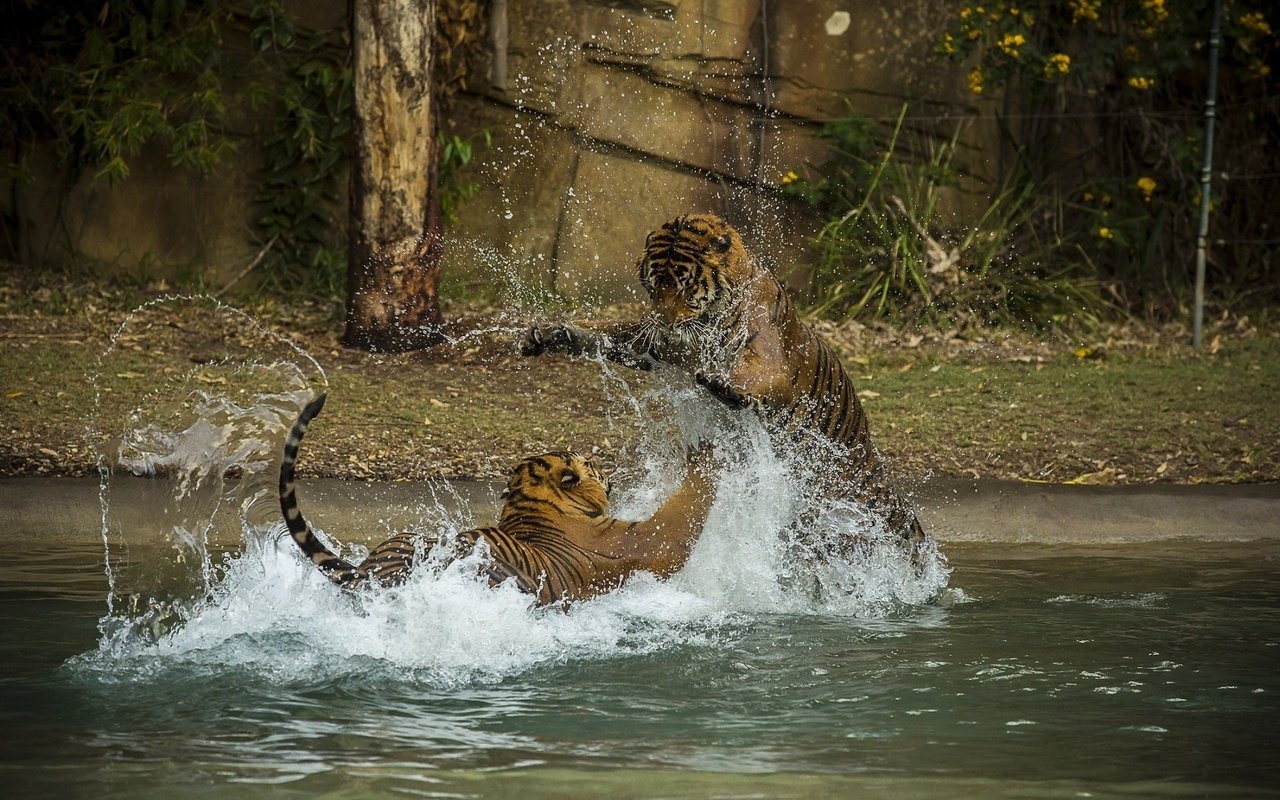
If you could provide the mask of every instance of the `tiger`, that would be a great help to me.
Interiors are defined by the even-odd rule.
[[[648,572],[663,580],[682,569],[706,521],[714,495],[712,448],[707,444],[690,451],[683,483],[649,520],[628,522],[608,516],[611,481],[592,461],[574,452],[558,451],[525,458],[512,469],[501,497],[503,504],[497,526],[462,531],[453,536],[448,562],[482,547],[487,554],[484,570],[491,588],[511,579],[519,590],[534,596],[537,606],[585,600],[616,589],[638,572]],[[374,547],[358,566],[336,555],[320,541],[299,509],[294,476],[300,443],[308,427],[324,406],[326,394],[321,394],[303,409],[285,442],[279,478],[280,507],[288,533],[307,558],[335,585],[351,591],[364,586],[391,587],[402,585],[412,573],[417,555],[439,542],[406,532],[396,534]]]
[[[757,410],[774,439],[807,446],[807,459],[837,466],[829,470],[820,493],[825,498],[848,499],[879,517],[893,535],[911,546],[914,561],[927,538],[913,507],[894,491],[886,463],[872,441],[868,421],[850,377],[833,351],[800,317],[783,284],[748,252],[738,231],[715,214],[689,214],[671,220],[649,234],[637,265],[640,282],[651,300],[651,315],[637,322],[622,322],[594,332],[569,324],[535,326],[526,332],[520,350],[526,357],[555,352],[577,355],[597,355],[634,368],[649,369],[664,362],[682,369],[720,401],[731,407]]]

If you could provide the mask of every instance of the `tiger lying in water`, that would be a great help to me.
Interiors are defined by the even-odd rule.
[[[519,590],[534,595],[539,605],[589,598],[615,589],[636,572],[649,572],[664,580],[682,568],[707,518],[714,494],[710,476],[709,450],[703,447],[690,456],[684,483],[649,520],[627,523],[607,516],[609,481],[585,458],[570,452],[554,452],[522,460],[510,473],[498,526],[460,532],[454,538],[455,557],[471,551],[482,541],[488,550],[487,576],[491,587],[513,578]],[[405,532],[392,537],[373,548],[363,562],[356,566],[332,553],[317,538],[298,508],[293,475],[300,444],[310,422],[322,409],[326,396],[322,394],[303,410],[286,441],[279,482],[280,505],[289,533],[304,553],[333,583],[350,590],[364,585],[393,586],[403,583],[410,576],[418,546],[436,544]]]
[[[749,255],[738,232],[717,216],[705,214],[678,217],[649,234],[638,265],[640,281],[652,300],[652,317],[639,322],[618,324],[598,333],[567,325],[533,328],[521,346],[525,356],[557,351],[576,355],[597,354],[623,364],[648,370],[657,362],[673,364],[690,373],[716,397],[732,406],[758,409],[775,438],[807,446],[806,459],[833,462],[838,467],[822,488],[823,496],[850,499],[881,517],[892,532],[918,546],[926,536],[912,508],[892,488],[886,466],[872,442],[867,421],[852,382],[836,355],[799,317],[785,289],[772,274]]]

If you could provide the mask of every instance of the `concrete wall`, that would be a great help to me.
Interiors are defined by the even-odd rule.
[[[950,137],[960,117],[974,110],[960,70],[948,68],[929,56],[935,37],[958,4],[949,0],[580,0],[507,0],[506,86],[488,87],[482,74],[455,104],[450,126],[464,133],[488,128],[495,140],[472,175],[483,189],[463,206],[450,243],[448,270],[518,292],[551,289],[584,302],[626,300],[635,292],[634,262],[646,232],[676,214],[701,210],[721,212],[742,229],[757,252],[784,271],[802,263],[818,222],[783,200],[776,190],[785,172],[824,160],[823,146],[811,136],[817,125],[851,108],[892,122],[907,97],[914,128]],[[81,182],[68,194],[56,186],[34,187],[19,210],[34,260],[67,257],[57,247],[124,268],[141,262],[179,264],[232,274],[257,251],[251,240],[252,143],[243,156],[204,180],[153,165],[115,188]],[[994,159],[995,130],[981,122],[967,124],[961,135],[980,177]],[[62,203],[62,222],[53,223],[55,201]]]

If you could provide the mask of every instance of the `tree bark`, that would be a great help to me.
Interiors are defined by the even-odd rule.
[[[442,320],[438,300],[442,235],[436,176],[436,123],[432,81],[434,16],[434,0],[352,0],[351,13],[354,59],[354,151],[352,160],[349,262],[345,344],[380,352],[400,352],[429,346],[440,340]]]

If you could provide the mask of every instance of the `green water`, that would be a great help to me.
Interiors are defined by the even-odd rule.
[[[1277,796],[1280,693],[1280,547],[1269,545],[1162,546],[1160,551],[950,547],[952,599],[942,605],[909,608],[872,620],[824,614],[777,614],[704,603],[693,614],[670,610],[685,595],[639,594],[605,615],[597,607],[511,619],[511,626],[555,628],[555,644],[527,664],[499,642],[484,652],[509,666],[493,673],[330,649],[295,621],[274,630],[226,613],[184,648],[136,647],[117,655],[97,652],[105,586],[98,547],[10,553],[0,569],[0,779],[11,797],[634,797],[1246,797]],[[329,628],[363,624],[330,610],[313,621]],[[482,624],[461,620],[452,638],[485,637]],[[606,637],[598,629],[605,618],[622,623]],[[404,620],[403,637],[417,636],[413,620]]]

